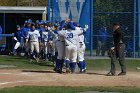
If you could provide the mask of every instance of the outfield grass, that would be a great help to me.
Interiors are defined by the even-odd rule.
[[[32,87],[28,86],[26,87],[22,87],[6,88],[0,89],[0,93],[76,93],[88,91],[92,91],[107,92],[112,92],[127,93],[140,93],[140,88],[132,87]]]
[[[11,69],[35,69],[46,70],[50,69],[49,70],[53,69],[53,65],[51,64],[49,63],[51,62],[46,62],[40,61],[43,62],[38,64],[36,63],[32,63],[34,64],[29,63],[29,59],[23,58],[24,57],[9,56],[0,56],[0,65],[13,65],[17,67]],[[87,69],[90,70],[110,70],[110,59],[98,59],[90,60],[88,59],[86,60],[87,64]],[[136,60],[132,59],[133,60],[127,59],[126,62],[126,66],[128,71],[140,71],[140,70],[136,70],[136,67],[140,67],[140,60]],[[120,70],[120,67],[118,62],[116,62],[117,70]]]
[[[110,64],[110,59],[97,59],[93,60],[86,60],[87,62],[87,69],[90,70],[110,70],[110,66],[111,62]],[[140,67],[140,60],[130,59],[132,60],[128,59],[124,62],[126,62],[126,67],[128,71],[140,71],[140,70],[136,70],[136,67]],[[119,70],[120,70],[120,66],[118,61],[116,61],[116,69]]]
[[[0,56],[0,65],[12,65],[17,66],[11,69],[42,69],[47,70],[53,68],[53,65],[50,64],[50,62],[45,62],[41,61],[43,62],[39,64],[35,63],[35,60],[34,63],[29,63],[29,59],[23,57],[11,56]]]

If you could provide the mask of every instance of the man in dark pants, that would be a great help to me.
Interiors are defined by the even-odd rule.
[[[110,56],[111,58],[111,69],[109,73],[106,75],[109,75],[114,76],[115,74],[115,62],[117,59],[118,58],[119,59],[119,63],[121,67],[121,72],[117,75],[121,76],[119,75],[126,75],[126,71],[125,60],[125,52],[124,54],[125,50],[124,38],[123,34],[120,29],[120,25],[118,23],[114,23],[113,26],[114,33],[113,34],[114,43],[114,47],[113,47],[110,49],[115,52],[111,52],[114,53]]]

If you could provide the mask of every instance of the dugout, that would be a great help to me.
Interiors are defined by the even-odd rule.
[[[3,30],[2,34],[11,34],[15,32],[16,30],[16,25],[20,25],[23,26],[25,20],[30,19],[34,20],[32,21],[39,20],[46,20],[47,12],[45,11],[47,11],[46,7],[10,7],[6,6],[4,7],[0,7],[0,24]],[[2,46],[4,47],[5,45],[6,49],[11,50],[12,46],[11,37],[11,35],[10,35],[6,37],[4,35],[0,41],[0,47]]]

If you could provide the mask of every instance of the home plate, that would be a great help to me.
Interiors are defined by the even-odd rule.
[[[13,68],[18,66],[10,65],[0,65],[0,68]]]

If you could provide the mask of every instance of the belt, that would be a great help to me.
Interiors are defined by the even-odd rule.
[[[58,41],[63,42],[65,41],[58,40]]]
[[[123,43],[118,43],[121,44],[125,44]]]
[[[68,46],[70,45],[65,45]]]
[[[39,42],[37,41],[29,41],[32,42]]]

